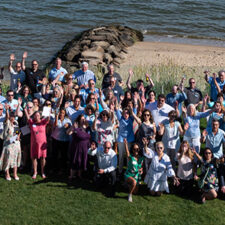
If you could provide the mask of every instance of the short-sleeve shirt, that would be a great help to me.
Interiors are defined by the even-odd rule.
[[[192,89],[189,87],[188,87],[184,89],[185,94],[186,92],[187,98],[185,101],[185,106],[188,106],[190,104],[198,104],[201,100],[202,102],[202,97],[203,99],[201,91],[198,89]]]
[[[81,70],[76,71],[73,75],[73,79],[77,79],[77,83],[79,86],[82,85],[87,85],[89,80],[92,79],[96,82],[96,78],[93,72],[89,70],[85,71],[85,72]]]
[[[209,77],[208,82],[209,83],[211,88],[210,93],[210,95],[213,100],[214,101],[218,100],[217,99],[218,92],[214,81],[213,77]],[[221,81],[218,76],[216,79],[216,80],[221,90],[222,90],[224,85],[225,85],[225,79],[222,83]]]
[[[74,106],[69,106],[71,107],[66,108],[66,112],[68,116],[72,122],[72,125],[76,119],[79,115],[84,114],[84,108],[82,107],[80,107],[77,111]]]
[[[67,70],[62,67],[59,68],[61,69],[54,68],[50,71],[49,75],[49,79],[53,81],[54,80],[55,80],[58,75],[62,73],[60,72],[63,72],[63,75],[60,76],[59,81],[63,82],[65,81],[64,76],[68,73]]]
[[[17,88],[17,82],[19,81],[23,84],[25,81],[25,73],[22,69],[20,72],[15,72],[14,69],[11,69],[10,72],[10,89],[14,91],[15,92]]]
[[[121,76],[117,73],[115,71],[113,75],[111,75],[108,73],[104,75],[102,83],[102,89],[108,88],[110,85],[110,81],[111,77],[114,77],[116,81],[116,84],[114,85],[118,86],[120,82],[121,84],[122,80]]]
[[[54,130],[52,134],[52,137],[57,140],[59,141],[63,141],[64,142],[69,141],[69,137],[66,132],[67,129],[63,126],[66,124],[72,125],[71,120],[68,118],[64,118],[64,120],[62,121],[59,119],[58,118],[57,125]]]

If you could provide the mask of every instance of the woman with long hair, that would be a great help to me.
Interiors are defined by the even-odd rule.
[[[190,147],[188,142],[187,141],[183,141],[181,144],[176,156],[178,163],[178,167],[177,174],[180,183],[178,187],[178,190],[180,194],[189,195],[192,193],[193,182],[193,178],[194,170],[193,172],[194,167],[193,162],[194,156],[191,148]]]
[[[78,177],[78,178],[82,178],[82,172],[86,170],[87,166],[88,153],[88,149],[90,144],[91,136],[89,133],[88,128],[88,124],[83,114],[82,114],[77,117],[77,118],[73,125],[67,130],[67,134],[72,135],[72,141],[70,145],[70,174],[69,179],[73,179],[74,175],[75,172]]]
[[[196,175],[194,180],[198,180],[198,185],[201,190],[202,190],[201,201],[203,203],[205,203],[206,200],[212,200],[216,198],[217,196],[217,192],[219,188],[218,182],[217,169],[217,165],[219,160],[213,157],[213,154],[210,148],[205,148],[204,152],[203,153],[203,157],[201,157],[193,148],[193,152],[197,157],[198,159],[201,163],[201,174],[199,179]]]

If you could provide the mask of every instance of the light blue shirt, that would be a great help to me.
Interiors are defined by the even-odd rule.
[[[79,115],[84,114],[84,108],[82,107],[80,107],[77,111],[74,106],[71,106],[66,108],[66,112],[68,116],[72,122],[72,125],[76,119]]]
[[[135,139],[133,130],[133,126],[134,118],[130,116],[127,121],[124,117],[123,117],[119,109],[118,111],[117,109],[116,114],[119,121],[119,125],[118,140],[116,141],[120,142],[124,142],[124,138],[128,139],[127,140],[127,142],[133,142]]]
[[[218,92],[213,78],[214,77],[209,77],[208,82],[210,84],[211,88],[210,93],[211,93],[211,97],[215,102],[217,99]],[[218,78],[220,77],[217,77],[216,80],[221,90],[222,90],[224,85],[225,85],[225,79],[224,82],[220,82],[222,81]]]
[[[70,119],[66,118],[65,117],[63,121],[62,122],[59,118],[57,124],[57,125],[54,130],[52,134],[52,137],[57,140],[60,141],[65,141],[63,142],[69,141],[69,135],[67,135],[66,130],[67,130],[64,126],[65,124],[69,124],[71,126],[72,124]]]
[[[1,103],[4,104],[5,106],[5,104],[9,105],[12,111],[15,112],[17,108],[18,104],[18,101],[15,99],[11,100],[13,101],[8,101],[7,99],[3,102]],[[23,110],[21,106],[20,108],[22,110]]]
[[[79,86],[82,85],[87,85],[89,80],[92,79],[96,82],[96,78],[93,72],[89,70],[88,70],[84,72],[81,70],[76,71],[73,75],[73,79],[77,79],[77,83]]]
[[[62,72],[63,72],[63,75],[60,76],[59,81],[63,82],[65,81],[64,76],[68,73],[67,70],[62,67],[61,66],[59,70],[55,68],[52,69],[49,74],[49,79],[53,81],[54,80],[55,80],[58,75]]]
[[[6,99],[4,96],[0,95],[0,103],[2,103],[7,100]]]
[[[180,92],[182,93],[177,93],[175,96],[173,93],[169,93],[166,97],[166,103],[174,108],[175,102],[178,101],[178,108],[181,116],[182,109],[181,111],[182,102],[186,100],[187,98],[186,94],[184,93],[186,92]]]
[[[223,130],[219,129],[218,130],[218,131],[215,136],[211,130],[206,137],[206,147],[210,148],[213,153],[213,156],[218,159],[222,157],[223,155],[223,144],[225,141],[225,136],[224,138],[225,132]]]
[[[89,94],[92,93],[97,94],[98,98],[98,101],[100,101],[99,96],[99,89],[97,88],[94,89],[94,91],[92,91],[88,88],[86,89],[81,89],[80,91],[80,95],[82,98],[82,105],[86,104],[86,101]],[[103,101],[105,98],[105,97],[103,93],[102,94]]]
[[[10,89],[14,91],[15,92],[17,88],[17,84],[18,80],[19,79],[22,84],[25,82],[25,73],[22,69],[20,72],[15,72],[14,69],[11,69],[10,72],[11,77],[10,78]]]
[[[189,124],[189,127],[185,133],[185,136],[191,138],[196,138],[200,137],[201,133],[200,132],[200,119],[206,117],[210,114],[210,110],[206,112],[198,112],[197,111],[196,116],[187,116],[184,121]]]

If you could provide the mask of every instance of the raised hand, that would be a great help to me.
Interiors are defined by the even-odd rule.
[[[129,75],[132,76],[133,76],[134,73],[133,73],[132,69],[129,69]]]
[[[102,90],[103,89],[99,88],[99,96],[102,97]]]
[[[182,112],[186,114],[187,112],[187,108],[184,106],[182,106]]]
[[[71,105],[70,104],[67,100],[67,103],[66,101],[64,107],[67,108]]]
[[[146,137],[143,137],[142,140],[144,146],[147,146],[148,145],[148,141]]]
[[[216,73],[213,73],[213,78],[215,81],[217,77]]]
[[[19,105],[23,104],[22,103],[22,99],[23,98],[19,97],[18,100],[17,100]]]
[[[10,61],[14,61],[15,59],[15,54],[10,54]]]
[[[25,50],[25,52],[23,54],[22,58],[25,59],[27,58],[28,54]]]
[[[205,128],[202,132],[202,134],[205,138],[208,134],[208,133],[206,129]]]
[[[186,123],[184,125],[184,130],[187,131],[189,127],[189,125],[190,124]]]

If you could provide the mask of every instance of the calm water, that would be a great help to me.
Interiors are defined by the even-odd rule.
[[[123,0],[99,1],[101,0],[90,1],[76,0],[78,1],[50,0],[41,1],[17,0],[0,0],[0,13],[1,17],[0,22],[0,66],[7,65],[9,53],[15,52],[18,60],[24,50],[29,52],[29,62],[32,59],[39,59],[41,65],[49,61],[54,54],[63,46],[65,42],[73,38],[76,33],[94,26],[112,24],[120,24],[129,26],[143,31],[146,40],[161,41],[172,41],[184,43],[205,44],[223,46],[225,47],[225,25],[224,0],[185,0],[160,0],[156,1],[150,0],[139,1],[135,0]],[[194,37],[195,40],[189,39]]]

